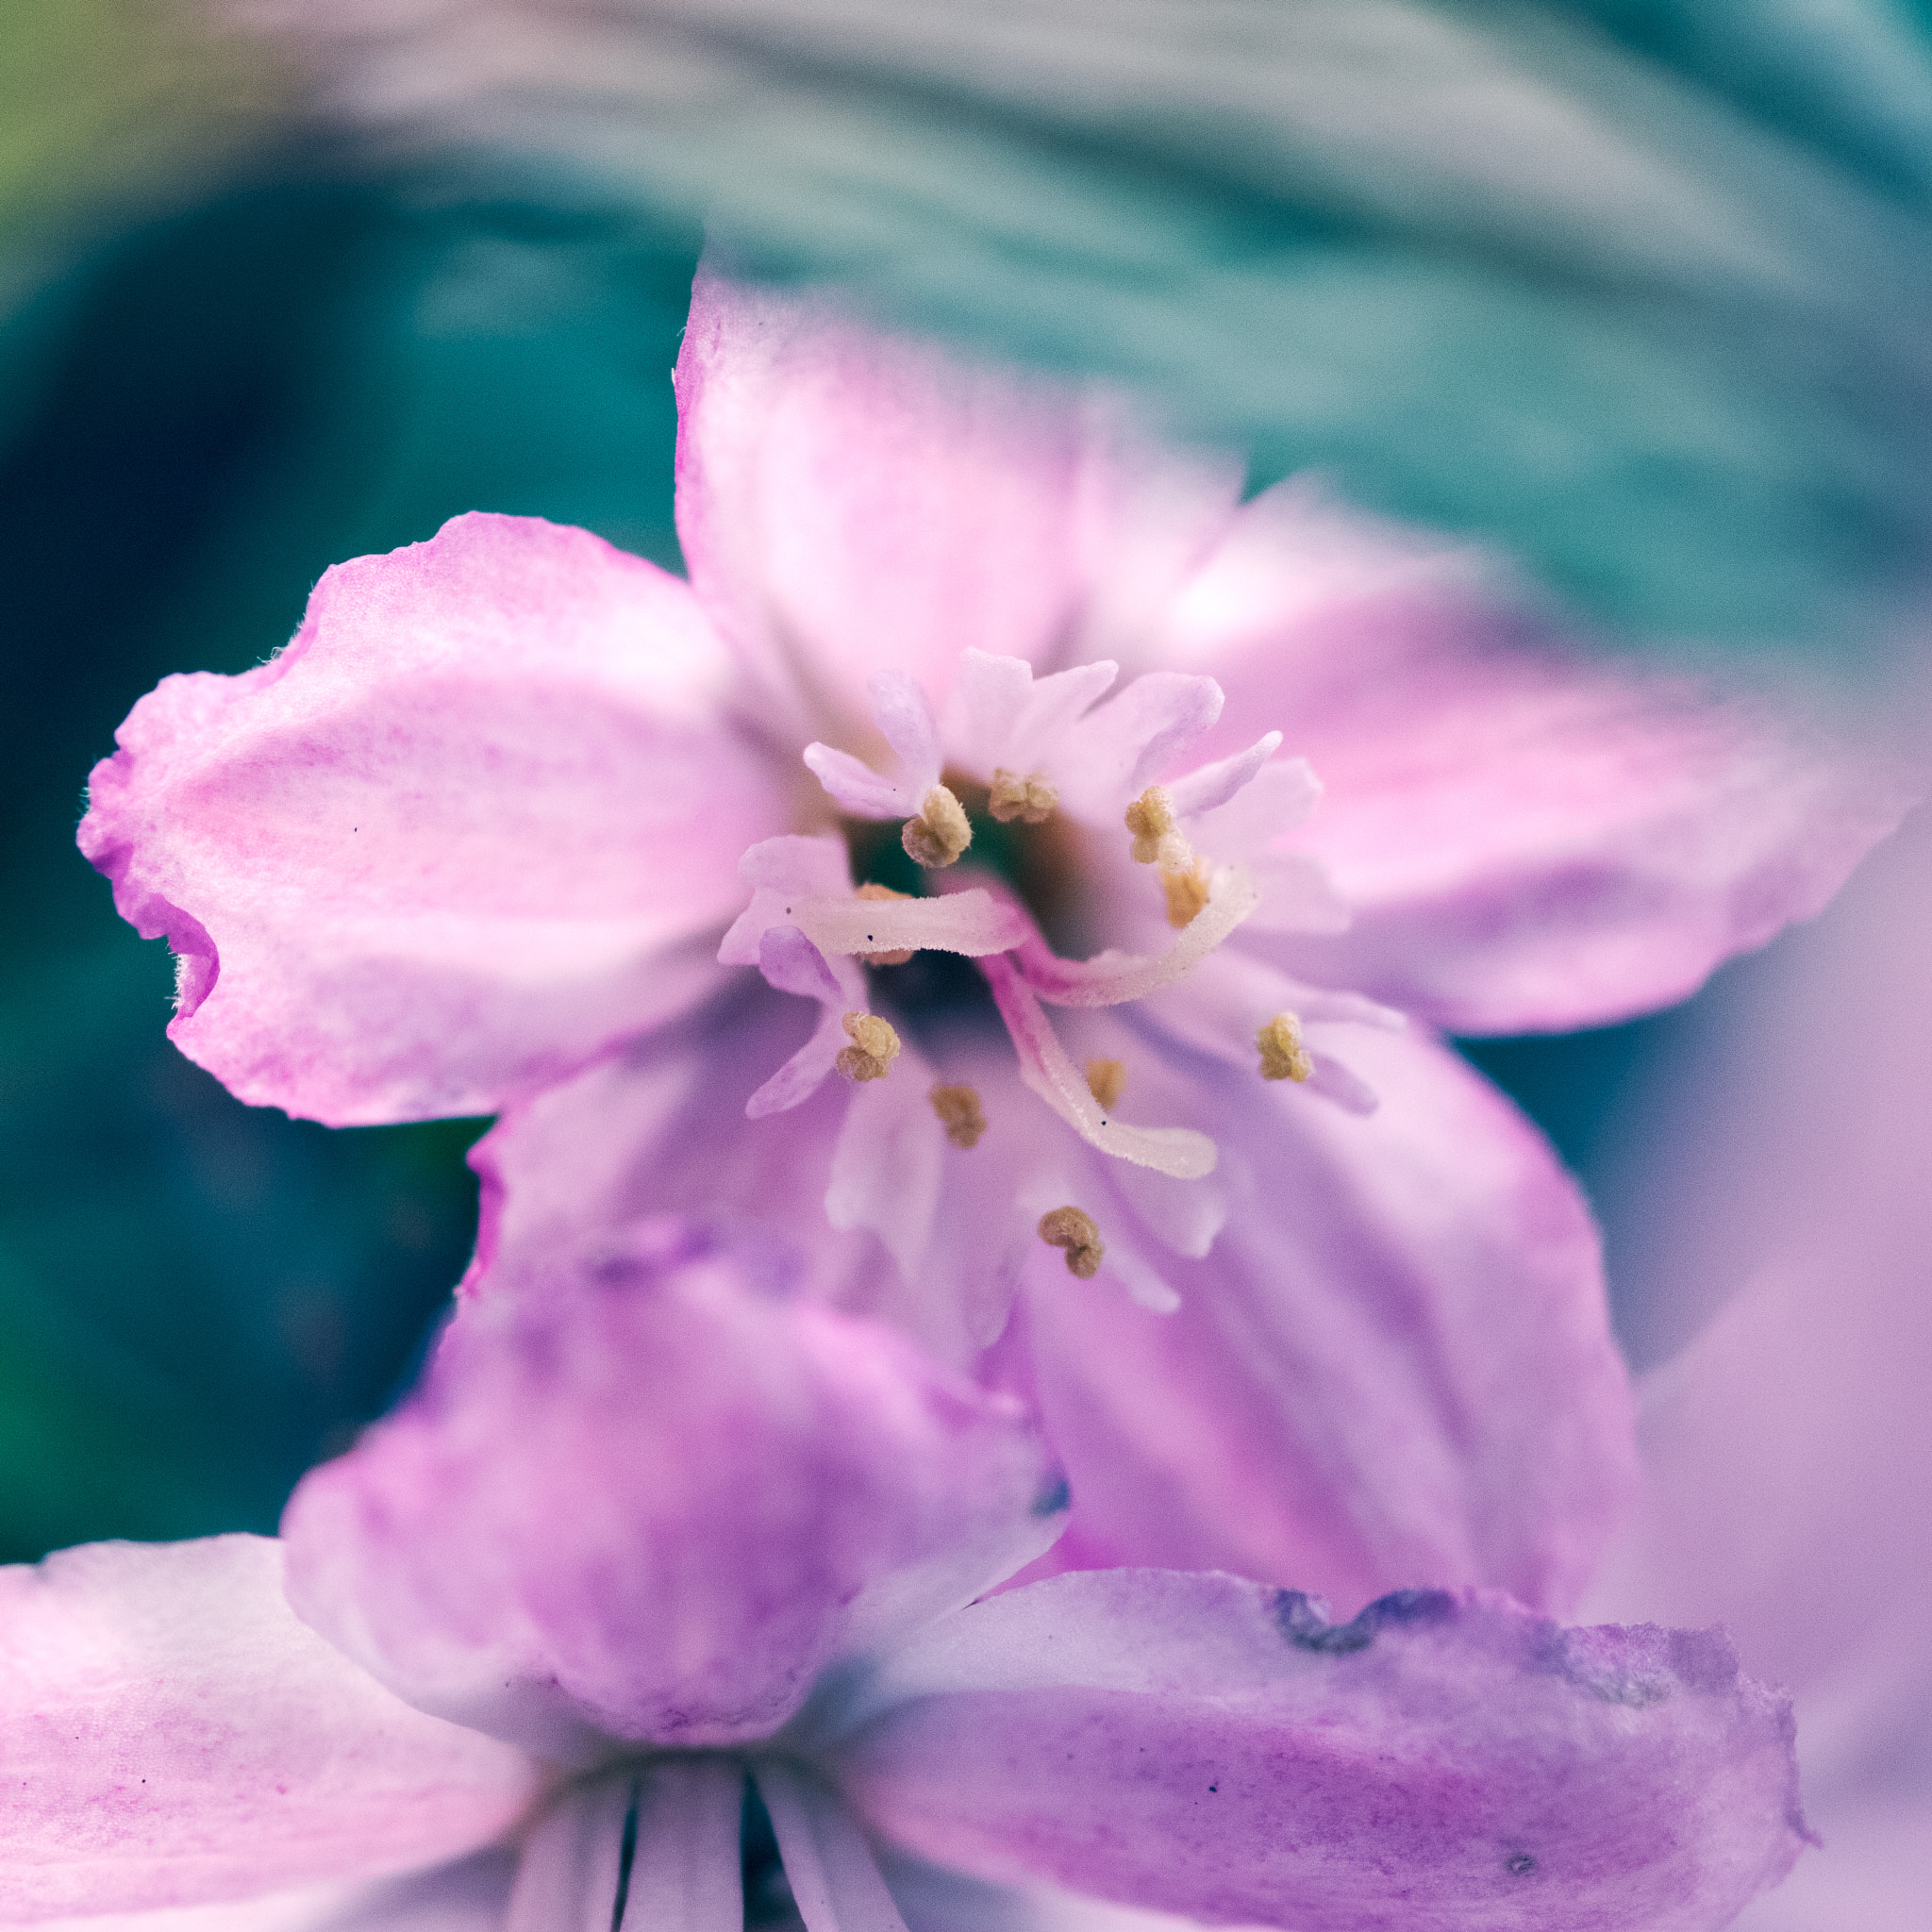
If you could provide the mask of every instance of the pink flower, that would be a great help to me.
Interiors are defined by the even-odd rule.
[[[1591,1600],[1603,1613],[1724,1621],[1750,1658],[1794,1695],[1807,1802],[1824,1847],[1746,1917],[1754,1932],[1906,1932],[1924,1924],[1932,1888],[1932,1266],[1931,1017],[1924,992],[1932,965],[1932,824],[1922,812],[1869,861],[1818,927],[1787,943],[1684,1044],[1684,1066],[1651,1114],[1671,1123],[1637,1176],[1657,1234],[1640,1281],[1656,1324],[1706,1325],[1641,1384],[1644,1493]]]
[[[1787,1710],[1746,1678],[1717,1633],[1560,1628],[1495,1595],[1408,1591],[1335,1625],[1302,1595],[1228,1577],[1144,1571],[1064,1576],[972,1603],[1058,1528],[1065,1500],[1018,1405],[927,1363],[892,1330],[817,1307],[677,1224],[651,1223],[585,1268],[555,1268],[541,1299],[472,1305],[453,1326],[418,1397],[296,1491],[278,1542],[241,1536],[171,1546],[95,1545],[0,1574],[0,1752],[10,1791],[0,1820],[0,1916],[15,1921],[260,1898],[262,1924],[308,1924],[738,1927],[747,1778],[769,1814],[787,1881],[809,1932],[1011,1923],[1012,1887],[1307,1932],[1564,1924],[1674,1932],[1716,1926],[1790,1865],[1800,1838]],[[287,1888],[414,1873],[401,1889],[287,1900]],[[514,1857],[463,1862],[513,1833]]]
[[[1758,711],[1567,654],[1471,564],[1283,488],[1241,505],[1235,476],[1137,442],[1108,411],[945,363],[811,308],[700,279],[680,365],[679,515],[691,585],[579,533],[510,518],[459,518],[428,543],[330,571],[291,646],[243,677],[173,677],[137,708],[94,779],[81,841],[130,920],[181,955],[177,1042],[244,1098],[340,1124],[502,1110],[478,1156],[486,1208],[473,1287],[513,1292],[562,1241],[660,1209],[812,1229],[812,1292],[899,1322],[938,1353],[1036,1401],[1080,1498],[1059,1563],[1155,1562],[1311,1583],[1348,1607],[1421,1576],[1561,1607],[1585,1579],[1630,1479],[1627,1389],[1606,1326],[1595,1228],[1543,1141],[1434,1031],[1558,1028],[1616,1019],[1690,991],[1718,960],[1817,908],[1902,806],[1900,788]]]

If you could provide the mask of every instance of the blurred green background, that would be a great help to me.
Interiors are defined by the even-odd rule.
[[[71,842],[86,774],[136,698],[173,669],[242,670],[282,643],[328,562],[425,538],[450,513],[479,507],[575,522],[672,565],[670,371],[701,246],[769,275],[833,277],[878,312],[987,352],[1130,383],[1172,428],[1244,450],[1257,484],[1312,464],[1357,502],[1491,542],[1604,647],[1718,656],[1764,675],[1830,671],[1856,695],[1911,664],[1932,549],[1932,69],[1920,8],[1790,5],[1324,6],[925,6],[584,8],[638,55],[613,65],[556,8],[543,85],[462,55],[466,7],[415,37],[349,31],[270,45],[200,10],[125,0],[0,5],[0,769],[7,921],[0,932],[0,1557],[105,1535],[164,1537],[272,1524],[290,1485],[402,1386],[466,1257],[475,1199],[460,1156],[482,1124],[335,1133],[241,1107],[165,1044],[169,960],[125,929]],[[1600,1034],[1468,1048],[1540,1118],[1601,1202],[1624,1334],[1641,1361],[1680,1338],[1685,1318],[1644,1303],[1644,1201],[1619,1166],[1655,1087],[1750,961],[1682,1011]]]

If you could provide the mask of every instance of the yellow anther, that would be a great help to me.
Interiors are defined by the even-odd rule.
[[[956,795],[944,785],[936,785],[926,791],[919,816],[907,820],[902,829],[902,843],[908,856],[924,868],[937,869],[953,864],[972,843],[972,829],[966,813]]]
[[[1276,1015],[1259,1029],[1257,1037],[1261,1076],[1268,1080],[1307,1081],[1315,1069],[1303,1042],[1301,1025],[1297,1015],[1285,1011]]]
[[[929,1100],[952,1144],[965,1150],[974,1147],[986,1130],[987,1124],[975,1088],[966,1084],[945,1085],[937,1085],[930,1091]]]
[[[857,889],[856,896],[862,900],[876,902],[908,900],[913,896],[876,883],[867,882]],[[905,964],[914,957],[914,949],[908,948],[861,954],[861,958],[869,964],[878,966]]]
[[[1022,777],[1002,767],[994,771],[988,808],[993,819],[1004,824],[1017,819],[1028,824],[1043,824],[1052,817],[1058,807],[1058,789],[1038,773]]]
[[[1114,1106],[1124,1088],[1126,1070],[1124,1061],[1108,1058],[1089,1058],[1086,1068],[1087,1085],[1092,1096],[1101,1107],[1108,1108]]]
[[[1195,858],[1185,867],[1171,869],[1164,866],[1160,874],[1166,899],[1166,914],[1169,924],[1177,929],[1186,927],[1208,902],[1210,894],[1211,871],[1206,859]]]
[[[1163,857],[1162,844],[1175,833],[1176,824],[1170,797],[1164,788],[1157,785],[1147,788],[1140,797],[1127,806],[1124,816],[1125,828],[1133,835],[1132,858],[1139,863],[1151,863]]]
[[[1090,1279],[1096,1274],[1105,1252],[1095,1222],[1080,1208],[1070,1205],[1047,1211],[1038,1223],[1039,1237],[1049,1245],[1065,1249],[1066,1267],[1077,1278]]]
[[[842,1025],[852,1044],[839,1052],[835,1063],[837,1070],[850,1079],[862,1082],[885,1077],[902,1047],[898,1036],[889,1023],[874,1015],[855,1010],[842,1016]]]

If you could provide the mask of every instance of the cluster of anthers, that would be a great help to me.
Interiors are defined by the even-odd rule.
[[[1222,694],[1210,679],[1158,673],[1101,705],[1117,667],[1098,663],[1036,679],[1024,662],[966,652],[941,728],[918,684],[901,673],[872,679],[875,722],[905,767],[895,780],[821,742],[808,747],[804,758],[847,820],[900,820],[900,844],[924,878],[919,894],[851,878],[848,844],[839,836],[774,838],[750,849],[741,865],[754,897],[720,949],[723,961],[757,965],[774,988],[820,1001],[824,1016],[812,1039],[753,1095],[746,1110],[755,1118],[800,1104],[832,1070],[859,1084],[888,1078],[904,1047],[897,1028],[873,1010],[861,968],[902,965],[924,949],[956,953],[974,960],[1012,1041],[1024,1082],[1089,1143],[1110,1156],[1188,1180],[1213,1171],[1215,1144],[1193,1129],[1135,1126],[1116,1115],[1128,1070],[1120,1058],[1093,1058],[1078,1073],[1046,1020],[1041,1003],[1091,1008],[1135,1002],[1179,980],[1258,909],[1269,845],[1310,808],[1320,791],[1300,760],[1274,761],[1280,733],[1167,785],[1144,782],[1216,720]],[[974,819],[956,788],[969,788],[976,808],[1000,826],[1045,827],[1063,815],[1088,835],[1086,871],[1107,869],[1093,838],[1124,824],[1133,862],[1156,868],[1174,943],[1158,957],[1108,950],[1083,961],[1059,958],[1047,943],[1027,905],[991,870],[960,862],[974,848]],[[1317,1072],[1296,1011],[1275,1011],[1254,1036],[1262,1079],[1307,1082]],[[1105,1249],[1092,1216],[1071,1203],[1043,1214],[1037,1232],[1082,1279],[1097,1272]],[[989,1128],[981,1094],[968,1083],[938,1081],[928,1099],[952,1146],[970,1151]],[[1195,848],[1190,830],[1226,855],[1219,865]]]

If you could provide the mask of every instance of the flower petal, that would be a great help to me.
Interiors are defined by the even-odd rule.
[[[1597,1235],[1576,1189],[1534,1128],[1456,1056],[1425,1038],[1360,1029],[1353,1053],[1385,1103],[1364,1120],[1248,1074],[1202,1075],[1226,1161],[1249,1181],[1206,1259],[1165,1258],[1161,1272],[1184,1301],[1174,1316],[1141,1315],[1087,1283],[1060,1279],[1025,1301],[1039,1402],[1074,1489],[1074,1524],[1047,1561],[1059,1566],[1152,1562],[1231,1571],[1315,1589],[1350,1607],[1415,1578],[1503,1585],[1529,1602],[1561,1610],[1574,1602],[1629,1491],[1634,1457],[1626,1376],[1607,1329]]]
[[[1854,756],[1790,715],[1641,667],[1610,667],[1556,641],[1500,589],[1485,589],[1466,558],[1429,558],[1408,542],[1285,486],[1254,501],[1182,598],[1173,620],[1170,659],[1210,674],[1227,692],[1224,723],[1202,749],[1230,750],[1258,725],[1280,723],[1324,779],[1325,802],[1296,842],[1323,859],[1356,917],[1345,937],[1281,942],[1284,964],[1324,984],[1355,986],[1462,1033],[1529,1031],[1604,1024],[1688,995],[1719,962],[1822,908],[1864,851],[1896,823],[1917,789],[1890,759]]]
[[[1005,956],[995,956],[980,961],[1012,1041],[1024,1084],[1090,1143],[1103,1153],[1187,1180],[1211,1173],[1217,1158],[1211,1139],[1189,1127],[1143,1127],[1118,1119],[1102,1107],[1057,1038],[1030,986]]]
[[[711,1747],[767,1737],[799,1707],[825,1666],[983,1589],[1043,1547],[1056,1526],[1033,1508],[1049,1481],[1040,1447],[1018,1405],[941,1372],[895,1332],[782,1294],[771,1282],[785,1257],[726,1253],[680,1223],[643,1224],[591,1269],[557,1269],[528,1295],[473,1301],[447,1332],[423,1392],[343,1457],[309,1474],[289,1506],[290,1596],[301,1613],[410,1701],[572,1763],[595,1762],[619,1741]]]
[[[734,1760],[702,1757],[658,1758],[640,1788],[636,1835],[623,1923],[637,1932],[743,1932],[746,1909],[740,1856],[745,1779],[742,1767]]]
[[[976,1605],[930,1628],[891,1662],[870,1694],[880,1710],[836,1749],[840,1780],[874,1828],[923,1856],[1000,1882],[1044,1878],[1078,1890],[1219,1922],[1291,1925],[1297,1932],[1432,1931],[1577,1925],[1707,1932],[1788,1870],[1801,1843],[1788,1704],[1743,1677],[1723,1634],[1614,1627],[1566,1631],[1499,1598],[1417,1591],[1382,1600],[1351,1624],[1326,1624],[1305,1597],[1224,1577],[1130,1572],[1057,1579]]]
[[[0,1749],[9,1791],[0,1814],[0,1918],[15,1921],[135,1910],[245,1897],[323,1879],[370,1876],[455,1857],[491,1841],[524,1812],[539,1790],[539,1770],[519,1752],[408,1707],[293,1617],[282,1594],[282,1547],[271,1539],[229,1536],[176,1544],[101,1543],[60,1552],[38,1565],[0,1569]]]
[[[786,1876],[807,1932],[906,1932],[906,1925],[869,1846],[837,1793],[780,1758],[759,1761],[754,1774],[779,1845]]]
[[[1111,638],[1141,626],[1229,515],[1240,476],[1128,441],[1103,414],[1034,379],[959,366],[926,345],[884,336],[841,318],[824,303],[741,286],[701,272],[678,363],[677,526],[694,589],[772,707],[773,720],[787,736],[848,741],[868,724],[867,676],[882,667],[908,673],[942,708],[962,649],[1047,662],[1108,656]]]
[[[239,677],[170,677],[122,726],[119,753],[95,767],[80,842],[144,937],[166,933],[185,962],[175,1041],[243,1099],[341,1124],[492,1111],[688,1003],[712,982],[696,941],[738,908],[738,854],[784,822],[777,777],[724,723],[730,666],[684,584],[587,534],[527,519],[456,518],[432,541],[338,566],[321,579],[296,639],[273,662]]]

